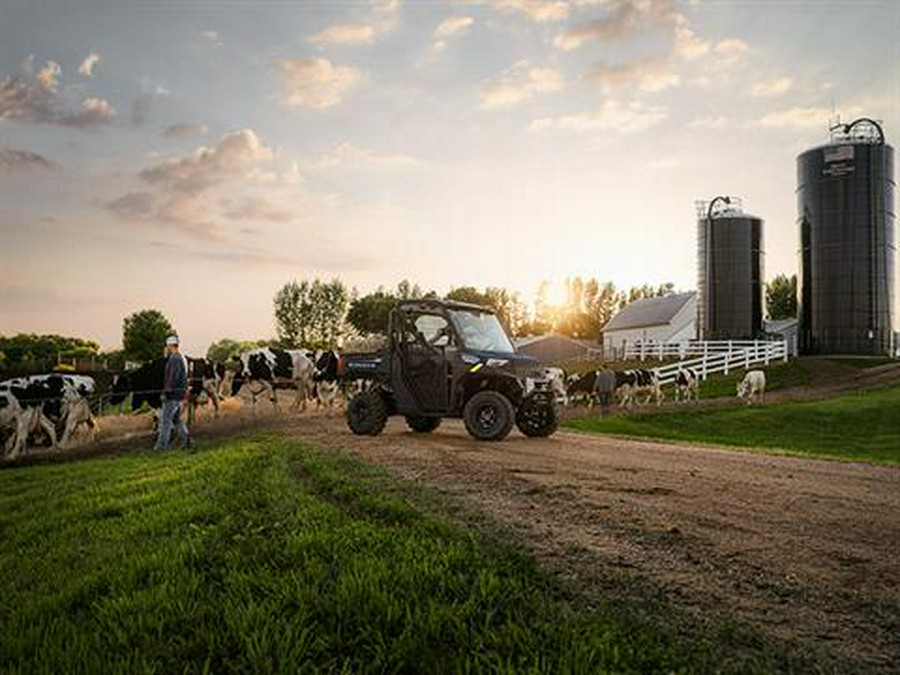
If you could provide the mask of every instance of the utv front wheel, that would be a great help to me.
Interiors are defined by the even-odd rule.
[[[442,420],[438,417],[406,416],[406,422],[411,430],[418,433],[429,433],[437,429],[440,425]]]
[[[476,439],[488,441],[500,441],[506,437],[514,425],[515,412],[511,402],[502,394],[495,391],[482,391],[472,396],[464,407],[463,416],[467,431]]]
[[[558,427],[558,418],[556,408],[551,404],[526,400],[519,408],[516,418],[516,423],[520,431],[525,435],[531,437],[548,437],[555,433]]]
[[[388,407],[381,394],[374,390],[359,393],[350,400],[346,410],[347,424],[353,433],[359,435],[370,435],[375,436],[381,433],[385,426],[388,416]]]

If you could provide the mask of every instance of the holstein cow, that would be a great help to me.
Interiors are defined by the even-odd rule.
[[[675,398],[676,402],[680,401],[683,397],[685,401],[690,401],[693,395],[694,401],[699,401],[699,378],[695,371],[680,367],[674,378]]]
[[[14,456],[26,450],[29,436],[42,431],[47,435],[54,450],[60,445],[65,446],[78,426],[83,423],[93,430],[95,425],[86,396],[94,390],[95,384],[91,377],[63,374],[50,374],[16,378],[0,383],[0,390],[5,402],[3,419],[6,427],[12,427],[13,417],[15,421],[14,437],[7,439],[7,449]],[[62,436],[57,444],[58,431],[62,431]],[[12,404],[14,398],[17,405]]]
[[[593,404],[595,396],[595,387],[597,376],[597,371],[591,371],[579,375],[577,374],[570,375],[567,379],[567,396],[570,401],[574,403],[586,403],[590,406]]]
[[[658,407],[663,400],[663,396],[657,372],[643,369],[636,370],[616,371],[616,389],[620,396],[620,402],[623,407],[630,408],[637,400],[639,393],[647,394],[642,404],[646,404],[654,399]]]
[[[115,405],[121,404],[127,396],[131,394],[131,408],[134,413],[140,412],[145,403],[154,413],[161,407],[161,394],[164,384],[166,358],[160,358],[148,362],[137,369],[123,373],[115,378],[111,391],[110,402]]]
[[[305,411],[308,396],[313,383],[314,365],[304,352],[299,350],[284,350],[273,348],[261,348],[242,353],[234,358],[238,363],[238,369],[232,380],[231,395],[235,397],[246,383],[251,394],[254,415],[256,411],[256,400],[260,394],[267,392],[274,409],[278,411],[276,389],[280,387],[292,387],[296,389],[294,407],[299,407]]]
[[[190,392],[190,400],[195,412],[197,408],[208,400],[212,403],[214,410],[214,417],[218,418],[220,391],[226,372],[225,364],[202,358],[193,358],[187,357],[188,369],[188,384]]]
[[[339,356],[334,350],[321,350],[314,353],[307,353],[314,365],[313,384],[317,407],[324,405],[330,415],[339,391]]]
[[[4,454],[13,459],[25,449],[28,433],[29,416],[25,412],[15,395],[9,390],[0,388],[0,436],[3,440]]]
[[[554,395],[554,399],[558,404],[565,405],[569,403],[567,388],[567,375],[564,369],[557,367],[548,367],[544,369],[544,373],[550,381],[550,388]]]
[[[752,370],[747,372],[743,379],[737,386],[737,397],[741,399],[747,399],[748,404],[752,403],[758,395],[764,403],[765,397],[766,379],[764,371],[758,370]]]

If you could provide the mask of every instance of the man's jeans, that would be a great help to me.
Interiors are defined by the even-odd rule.
[[[167,450],[173,426],[177,431],[183,447],[187,447],[189,440],[189,433],[186,424],[180,419],[180,400],[164,400],[162,403],[159,421],[159,430],[155,450]]]

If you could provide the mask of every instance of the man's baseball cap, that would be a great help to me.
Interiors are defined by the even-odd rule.
[[[166,338],[165,344],[168,346],[175,345],[179,345],[179,339],[177,335],[171,335]]]

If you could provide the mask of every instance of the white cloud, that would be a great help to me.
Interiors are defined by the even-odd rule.
[[[600,65],[595,67],[588,73],[587,78],[600,83],[606,90],[613,90],[621,87],[632,86],[643,92],[658,92],[680,84],[680,76],[669,67],[664,61],[657,59],[648,59],[618,66],[610,66]]]
[[[564,80],[561,74],[553,68],[533,66],[526,61],[522,61],[513,65],[503,76],[500,80],[487,83],[482,86],[480,93],[481,107],[486,108],[494,108],[514,105],[531,99],[540,94],[560,91],[564,86]]]
[[[710,41],[699,38],[690,27],[688,21],[683,15],[679,15],[676,21],[674,50],[676,55],[685,60],[692,61],[704,56],[710,52],[711,46]]]
[[[223,39],[220,33],[215,30],[203,30],[198,35],[199,39],[203,42],[216,47],[220,47],[224,45]]]
[[[628,103],[611,100],[607,100],[599,110],[582,114],[533,120],[528,129],[533,132],[563,131],[580,133],[613,132],[625,134],[642,131],[661,123],[668,115],[667,109],[660,106],[648,106],[635,101]]]
[[[774,79],[755,83],[751,88],[750,92],[752,97],[768,97],[780,95],[790,90],[792,83],[791,77],[782,77]]]
[[[94,69],[101,60],[101,56],[97,53],[91,52],[81,63],[78,68],[78,72],[82,75],[90,78],[94,76]]]
[[[58,164],[37,153],[9,148],[0,148],[0,174],[24,171],[43,170],[56,170],[60,168]]]
[[[199,193],[215,185],[247,176],[256,165],[273,157],[273,153],[250,128],[223,135],[217,145],[211,148],[201,147],[188,156],[178,159],[165,160],[140,172],[140,177],[148,183],[169,191],[188,193]]]
[[[570,3],[562,0],[491,0],[491,4],[500,9],[520,12],[533,21],[540,22],[558,21],[567,18],[570,13]]]
[[[645,1],[630,1],[621,0],[608,3],[609,11],[605,16],[583,25],[572,28],[558,35],[554,40],[554,46],[564,51],[573,51],[592,41],[601,41],[605,42],[625,40],[653,28],[673,26],[679,20],[684,23],[683,17],[675,12],[674,4],[670,0]]]
[[[444,20],[438,25],[434,31],[434,37],[441,40],[467,32],[474,22],[474,18],[467,16],[453,16]]]
[[[376,30],[373,25],[365,24],[338,24],[330,27],[310,37],[308,41],[319,46],[332,45],[365,44],[371,44],[376,39]]]
[[[706,116],[689,121],[687,128],[705,130],[718,130],[728,128],[731,124],[730,120],[724,116]]]
[[[810,129],[819,127],[825,130],[832,115],[831,109],[819,107],[795,107],[793,108],[770,112],[758,119],[756,123],[760,126],[772,128],[803,129]]]
[[[737,59],[749,50],[749,44],[738,38],[728,38],[717,43],[714,49],[715,53],[727,61],[732,61]]]
[[[279,67],[285,78],[285,84],[280,98],[288,105],[314,109],[324,109],[337,105],[358,82],[361,74],[353,67],[334,65],[328,59],[320,58],[281,60]]]
[[[163,132],[163,136],[167,138],[183,138],[200,135],[205,135],[209,130],[206,124],[202,123],[176,123],[166,127]]]
[[[96,127],[110,122],[115,117],[115,110],[109,102],[101,98],[91,97],[83,101],[80,111],[63,116],[59,121],[60,125],[82,128]]]
[[[310,163],[309,168],[316,170],[326,170],[342,166],[358,167],[365,165],[394,166],[398,167],[407,166],[414,166],[421,163],[413,157],[399,153],[383,153],[368,149],[359,148],[353,144],[345,141],[336,145],[330,151],[319,156]]]

